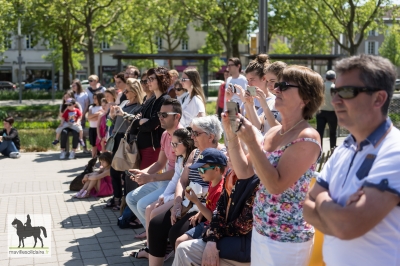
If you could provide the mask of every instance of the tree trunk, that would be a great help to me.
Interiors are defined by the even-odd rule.
[[[88,48],[89,66],[89,75],[95,74],[95,70],[94,55],[94,45],[93,34],[91,30],[89,30],[88,31],[88,43],[87,50]],[[90,29],[90,25],[89,28]]]
[[[64,39],[61,40],[62,48],[62,60],[63,78],[63,89],[65,90],[69,89],[70,83],[70,76],[69,65],[70,57],[69,52],[68,41]]]
[[[230,60],[228,59],[232,57],[232,36],[231,29],[227,29],[227,41],[225,47],[226,45],[226,59],[228,60]]]
[[[233,40],[231,46],[232,44],[232,56],[235,57],[240,58],[239,45],[239,41],[237,40]]]
[[[350,56],[357,55],[357,52],[358,46],[354,45],[350,45],[349,50]]]

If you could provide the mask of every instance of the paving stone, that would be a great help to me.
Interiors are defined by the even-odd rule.
[[[85,252],[90,251],[101,250],[101,249],[100,245],[96,244],[92,245],[79,245],[79,248],[80,252]]]

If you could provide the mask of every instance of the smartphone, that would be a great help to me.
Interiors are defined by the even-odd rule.
[[[128,178],[134,177],[135,175],[127,170],[125,170],[125,173]]]
[[[234,84],[230,83],[229,86],[232,92],[235,93],[236,93],[236,87],[235,89]]]
[[[248,86],[247,89],[249,92],[251,96],[256,96],[256,87],[254,86]]]
[[[237,115],[239,112],[238,104],[235,102],[227,102],[228,117],[229,117],[231,128],[233,132],[235,132],[237,128],[236,121]]]

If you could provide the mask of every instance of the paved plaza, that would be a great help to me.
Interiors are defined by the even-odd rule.
[[[21,159],[11,159],[0,156],[0,266],[11,265],[69,265],[73,266],[86,265],[148,265],[148,261],[144,259],[135,259],[129,256],[130,252],[142,248],[145,241],[138,241],[133,238],[135,234],[143,232],[144,228],[135,230],[129,229],[121,229],[116,225],[119,212],[114,212],[109,209],[103,209],[105,198],[92,198],[81,200],[72,198],[73,193],[69,189],[69,183],[83,170],[86,163],[90,158],[80,158],[73,160],[59,160],[59,153],[50,152],[48,153],[23,153]],[[52,214],[52,258],[8,258],[7,251],[7,227],[12,225],[7,223],[7,214],[43,214]],[[25,239],[26,247],[33,240],[33,236]],[[174,258],[170,258],[164,265],[171,265]]]

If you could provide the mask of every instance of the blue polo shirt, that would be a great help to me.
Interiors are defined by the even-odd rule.
[[[337,148],[317,178],[317,183],[329,191],[330,197],[338,204],[344,207],[349,197],[361,187],[374,187],[382,191],[388,191],[398,195],[400,200],[400,131],[392,125],[391,121],[388,117],[373,133],[360,143],[358,151],[354,137],[350,134],[341,146]],[[326,265],[344,265],[348,266],[355,265],[400,265],[400,207],[396,207],[377,225],[371,230],[362,236],[351,240],[344,240],[328,235],[324,236],[323,255]]]

